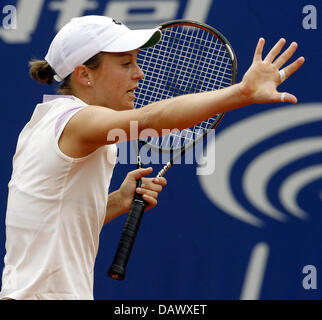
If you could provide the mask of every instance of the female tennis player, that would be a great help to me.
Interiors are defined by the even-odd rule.
[[[59,89],[61,95],[44,97],[44,101],[38,104],[30,120],[19,135],[9,188],[6,222],[6,246],[5,267],[3,272],[1,298],[9,299],[93,299],[93,270],[99,242],[99,235],[103,225],[129,210],[135,190],[142,194],[149,210],[156,205],[158,196],[167,181],[163,178],[146,178],[152,172],[151,168],[134,170],[127,175],[119,190],[107,195],[116,157],[116,138],[109,134],[114,128],[125,132],[118,141],[136,139],[131,133],[131,122],[136,121],[139,133],[148,128],[155,129],[160,135],[163,129],[188,128],[216,114],[248,105],[275,102],[297,103],[297,99],[293,94],[277,92],[277,87],[304,63],[303,57],[283,68],[298,47],[294,42],[279,56],[286,40],[280,39],[263,61],[262,56],[265,39],[260,39],[257,45],[252,64],[240,83],[221,90],[180,96],[157,102],[140,109],[134,109],[135,91],[144,75],[136,61],[138,50],[155,45],[161,39],[159,29],[131,30],[110,18],[101,16],[87,16],[74,19],[61,29],[53,40],[44,61],[30,61],[30,74],[38,82],[51,84],[56,80],[60,82]],[[136,190],[136,180],[144,177],[143,185]]]

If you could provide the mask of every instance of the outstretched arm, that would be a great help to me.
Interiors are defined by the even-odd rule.
[[[258,42],[251,65],[240,83],[234,85],[220,90],[195,94],[186,95],[154,103],[146,108],[148,115],[148,122],[150,127],[161,131],[164,125],[169,129],[177,128],[181,130],[192,126],[216,114],[235,109],[246,105],[279,102],[287,102],[296,103],[297,99],[294,95],[287,93],[281,93],[277,91],[278,86],[300,68],[304,62],[304,58],[300,57],[295,61],[284,68],[282,72],[285,74],[285,79],[281,79],[280,70],[289,60],[293,55],[297,49],[297,45],[294,41],[279,57],[277,57],[285,44],[285,39],[280,39],[263,60],[262,54],[265,41],[262,37]]]
[[[131,137],[131,121],[137,121],[139,135],[145,129],[154,129],[160,136],[163,129],[182,129],[191,127],[217,114],[238,108],[246,105],[279,102],[286,102],[297,103],[297,98],[289,93],[281,93],[277,91],[278,86],[300,68],[304,61],[303,56],[282,69],[286,79],[280,77],[280,70],[293,55],[297,47],[297,43],[293,43],[277,58],[286,42],[282,38],[270,51],[263,60],[262,54],[265,41],[262,37],[258,42],[251,65],[240,83],[231,86],[220,90],[186,95],[156,102],[145,107],[134,110],[120,111],[115,111],[104,107],[92,106],[85,108],[74,116],[66,126],[60,142],[60,147],[65,153],[75,157],[80,157],[88,154],[103,145],[120,141],[137,139],[136,135]],[[113,139],[106,141],[112,129],[119,129],[123,134],[116,137],[120,140]]]

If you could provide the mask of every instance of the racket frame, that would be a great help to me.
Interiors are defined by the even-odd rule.
[[[146,204],[141,195],[135,193],[132,206],[123,229],[116,253],[112,264],[107,274],[114,279],[123,280],[130,255],[131,254],[136,236],[139,229],[144,212]],[[203,134],[191,142],[183,145],[179,149],[171,148],[166,148],[154,145],[145,140],[140,139],[134,142],[137,150],[137,167],[140,168],[141,164],[140,152],[138,144],[145,145],[155,151],[162,152],[176,153],[162,169],[158,173],[157,177],[162,177],[166,172],[175,162],[178,159],[184,155],[186,151],[196,144],[216,128],[222,119],[225,113],[217,114],[217,116],[210,127],[205,130]],[[223,43],[229,55],[232,64],[231,71],[231,86],[236,82],[237,72],[237,61],[235,53],[230,43],[221,32],[209,25],[197,21],[181,19],[165,22],[156,27],[162,31],[167,28],[181,25],[188,26],[197,26],[202,29],[211,33],[222,43]],[[141,186],[141,179],[137,179],[137,187]]]

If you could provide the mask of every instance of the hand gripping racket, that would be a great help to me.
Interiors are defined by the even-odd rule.
[[[140,82],[140,86],[136,93],[136,108],[140,108],[153,102],[181,95],[221,89],[235,83],[237,71],[237,62],[235,54],[228,40],[218,31],[212,27],[199,22],[184,20],[174,20],[162,24],[158,27],[162,33],[162,38],[156,46],[140,50],[138,57],[138,63],[145,74],[145,78]],[[162,177],[176,160],[183,156],[187,150],[209,134],[219,123],[223,117],[223,113],[214,116],[188,129],[172,132],[161,137],[152,137],[135,141],[138,153],[138,168],[141,164],[139,146],[146,146],[161,153],[169,153],[169,160],[160,171],[157,176]],[[108,273],[112,278],[120,280],[124,279],[127,265],[141,222],[145,208],[145,203],[141,195],[136,193],[122,233],[114,259]],[[141,180],[137,180],[137,186],[141,186]]]

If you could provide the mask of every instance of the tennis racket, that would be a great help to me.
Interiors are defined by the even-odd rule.
[[[139,88],[136,92],[136,108],[140,108],[153,102],[181,95],[221,89],[235,83],[237,71],[237,62],[235,54],[229,42],[219,31],[208,25],[198,22],[186,20],[174,20],[158,25],[163,35],[160,41],[156,46],[146,49],[140,50],[137,61],[146,76],[140,83]],[[138,167],[141,167],[140,149],[144,146],[161,153],[169,153],[169,159],[157,176],[162,177],[169,168],[192,147],[210,133],[219,123],[223,117],[223,113],[214,116],[188,129],[173,132],[161,137],[150,137],[136,141]],[[141,222],[145,208],[145,203],[141,195],[136,193],[131,208],[124,226],[115,256],[108,273],[113,279],[124,280],[127,265]],[[141,180],[137,180],[137,186],[141,186]]]

